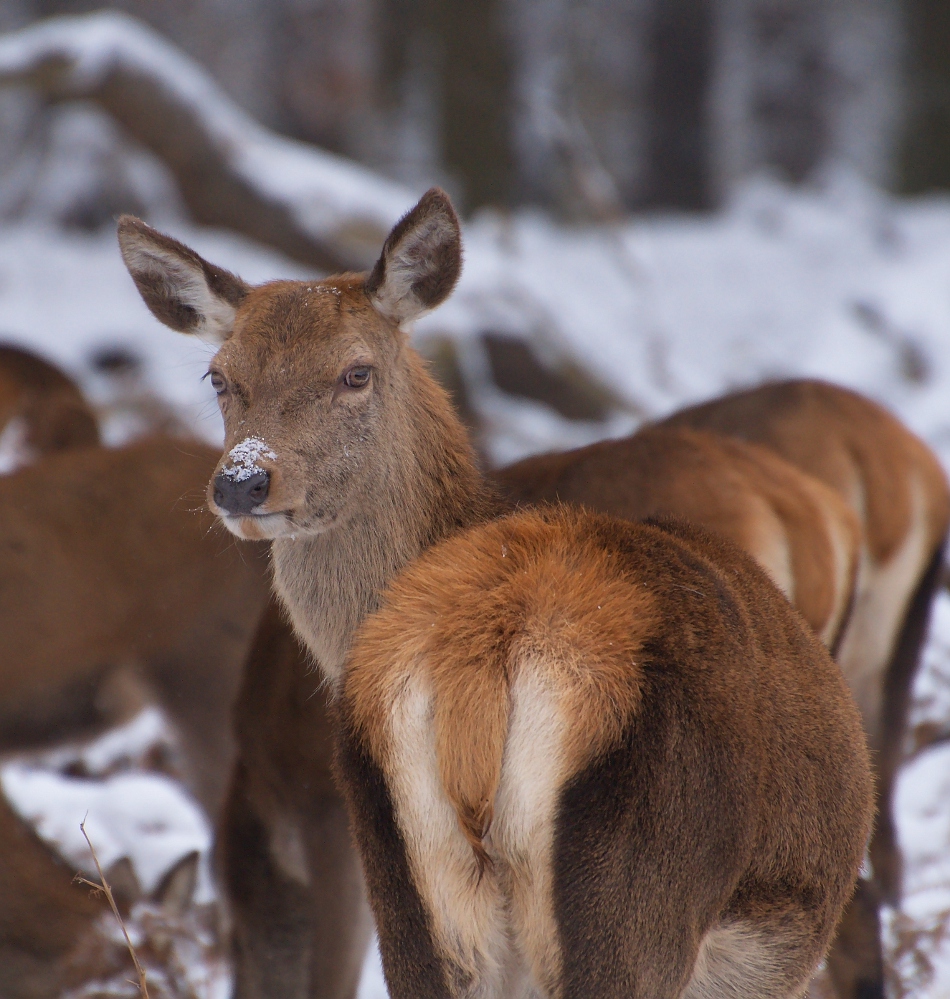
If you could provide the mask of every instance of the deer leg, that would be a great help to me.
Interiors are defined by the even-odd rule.
[[[369,897],[376,923],[385,976],[391,999],[441,999],[466,993],[468,983],[460,984],[454,971],[442,957],[433,934],[431,918],[412,873],[405,841],[396,820],[392,797],[380,767],[353,733],[344,726],[337,745],[337,761],[353,829],[360,849]]]
[[[310,883],[309,904],[309,937],[310,999],[351,999],[355,996],[372,930],[372,920],[366,900],[358,854],[351,836],[347,815],[342,801],[321,799],[311,811],[302,827],[305,831]]]
[[[841,919],[834,942],[826,960],[830,978],[839,999],[884,999],[884,967],[880,936],[879,899],[875,883],[863,879],[858,882],[856,890]]]
[[[896,646],[885,676],[878,751],[876,755],[878,810],[877,818],[869,849],[874,878],[878,885],[882,901],[895,906],[900,901],[902,866],[893,813],[893,792],[897,773],[902,762],[913,686],[927,634],[932,603],[940,581],[945,540],[937,548],[925,573],[919,583],[904,619]]]
[[[247,791],[248,777],[246,768],[239,761],[225,806],[216,844],[222,881],[229,900],[232,925],[232,947],[235,977],[234,999],[307,999],[310,973],[308,957],[312,928],[309,886],[281,869],[273,854],[266,820],[259,815]]]
[[[159,702],[179,739],[187,783],[213,825],[217,823],[228,787],[229,778],[235,759],[235,741],[231,721],[232,711],[238,692],[241,664],[246,651],[246,635],[239,641],[212,634],[212,640],[176,653],[166,660],[149,664],[147,676]]]

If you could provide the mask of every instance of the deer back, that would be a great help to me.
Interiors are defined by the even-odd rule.
[[[856,517],[836,492],[763,448],[683,427],[647,427],[628,439],[602,442],[563,454],[534,456],[492,474],[507,496],[522,503],[559,501],[582,504],[594,510],[633,520],[672,516],[704,527],[731,539],[755,558],[830,649],[834,647],[851,606],[857,576],[861,537]]]
[[[922,534],[922,548],[932,552],[944,539],[950,519],[950,493],[944,472],[930,449],[883,407],[850,390],[821,381],[804,379],[769,384],[681,410],[662,422],[666,425],[704,429],[765,446],[835,489],[860,516],[869,556],[878,566],[890,562],[912,534]]]

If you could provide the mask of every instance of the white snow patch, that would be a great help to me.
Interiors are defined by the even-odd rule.
[[[228,452],[228,457],[231,464],[223,468],[221,472],[224,476],[236,482],[246,481],[254,475],[266,471],[257,464],[261,459],[270,460],[277,460],[277,455],[260,437],[247,437]]]
[[[152,891],[164,873],[180,858],[194,849],[206,855],[211,843],[211,833],[205,817],[176,782],[165,776],[145,773],[118,774],[103,781],[72,778],[17,761],[2,768],[2,789],[17,811],[35,826],[41,838],[55,845],[70,863],[92,875],[96,870],[79,826],[82,820],[104,868],[124,856],[128,856],[145,891]],[[207,901],[213,893],[206,870],[199,886],[198,901]]]

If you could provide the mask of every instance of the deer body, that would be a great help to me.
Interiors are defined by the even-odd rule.
[[[428,552],[392,582],[382,606],[358,634],[343,681],[341,766],[360,841],[392,996],[467,995],[792,996],[802,992],[851,891],[869,821],[869,782],[860,724],[836,666],[749,558],[689,527],[632,525],[596,515],[557,510],[514,515],[456,536]]]
[[[0,479],[0,559],[3,595],[0,609],[0,751],[20,751],[71,738],[86,737],[128,717],[148,699],[160,703],[181,738],[192,788],[211,816],[217,816],[233,754],[230,715],[244,657],[266,597],[266,562],[249,547],[239,553],[213,530],[214,521],[194,509],[217,454],[201,443],[154,437],[120,449],[85,448],[57,455]]]
[[[834,491],[761,447],[687,428],[651,426],[626,439],[606,441],[567,453],[529,458],[495,472],[493,477],[505,495],[522,503],[557,502],[574,503],[629,520],[643,520],[659,516],[674,516],[729,538],[754,557],[828,647],[834,650],[850,613],[856,582],[861,537],[856,515]]]
[[[209,369],[226,424],[225,454],[209,489],[209,501],[227,527],[239,537],[272,539],[276,591],[334,690],[349,695],[345,658],[353,630],[379,605],[380,591],[407,563],[440,542],[475,524],[490,532],[499,507],[476,471],[471,446],[443,395],[406,343],[405,331],[416,316],[440,303],[451,292],[460,268],[459,225],[445,196],[433,190],[394,228],[371,275],[343,275],[320,282],[277,282],[254,289],[134,219],[120,222],[120,244],[129,269],[152,313],[181,332],[203,334],[221,345]],[[747,665],[756,673],[797,668],[828,702],[835,733],[827,743],[823,726],[801,731],[799,707],[788,716],[794,766],[814,750],[829,783],[806,782],[799,806],[817,840],[802,841],[796,818],[776,829],[777,813],[742,812],[750,790],[735,772],[720,774],[739,855],[715,899],[732,905],[742,877],[757,878],[759,862],[793,876],[778,854],[812,852],[822,873],[809,880],[810,913],[786,893],[776,904],[802,927],[786,939],[789,953],[758,961],[773,995],[795,995],[820,957],[856,874],[869,816],[866,762],[858,723],[827,654],[760,571],[729,546],[721,549],[729,571],[744,576],[727,598],[711,562],[704,577],[712,619],[696,633],[725,643],[718,661],[733,663],[720,680]],[[417,883],[408,894],[371,875],[371,897],[385,935],[398,925],[386,973],[396,994],[448,994],[430,976],[433,938],[425,924],[428,905],[452,904],[459,886],[451,847],[426,858],[438,899]],[[647,594],[644,531],[668,557],[673,546],[694,573],[718,547],[691,534],[620,525],[606,549],[579,557],[582,571],[589,555],[605,575],[596,582],[628,592],[603,559],[632,558],[632,592],[650,605],[645,616],[623,614],[618,643],[637,654],[654,640],[651,621],[679,605]],[[367,770],[343,766],[367,865],[383,865],[405,887],[398,834],[420,828],[397,817],[372,825],[416,771],[379,773],[380,757]],[[683,994],[698,958],[732,980],[742,976],[742,950],[708,944],[699,957],[702,935],[717,928],[709,896],[684,921],[668,907],[675,957],[643,973],[671,996]],[[541,828],[572,774],[516,736],[527,766],[543,771],[547,800],[525,804],[524,823]],[[600,743],[577,746],[577,774],[627,736],[640,697],[631,693]],[[646,863],[668,873],[673,892],[691,891],[676,871],[682,850],[648,838]],[[475,862],[491,859],[490,848],[471,849],[492,802],[478,798],[460,834]],[[711,700],[707,719],[701,695],[692,703],[713,741],[731,747],[728,725]],[[529,933],[559,954],[555,922],[539,910]],[[636,917],[606,905],[601,913],[617,933],[636,939]],[[777,661],[754,651],[774,610],[782,641],[766,645]],[[392,955],[401,950],[420,959],[419,978],[403,980]],[[493,787],[493,771],[476,738],[473,777]],[[623,690],[641,689],[639,674],[607,656]],[[486,903],[487,935],[496,940],[508,931],[496,905]],[[413,706],[401,746],[430,737]],[[752,918],[764,935],[775,929],[767,906],[754,913],[756,902],[740,916]],[[555,548],[572,532],[568,515],[550,515]],[[493,712],[486,738],[495,751],[508,722]],[[464,684],[444,701],[448,715],[464,716]],[[762,593],[768,609],[755,627],[747,622],[752,598]],[[601,944],[588,948],[595,975],[609,976]],[[688,662],[671,650],[674,668],[701,674],[702,652]],[[763,764],[742,755],[738,770],[764,782]],[[421,789],[423,808],[451,808],[451,798],[427,797],[432,782]],[[556,989],[555,960],[541,969],[537,987]],[[840,820],[823,818],[829,795],[844,804]],[[650,792],[650,815],[669,815],[670,804]],[[673,769],[685,776],[696,754],[688,749]],[[547,883],[556,876],[542,858],[534,875]],[[479,978],[487,994],[496,994],[501,978]],[[709,857],[718,851],[718,832],[699,849]],[[701,765],[696,778],[708,790],[716,781]],[[439,980],[454,993],[466,987],[451,976]],[[484,595],[476,588],[464,594],[478,608]],[[572,704],[574,682],[591,687],[578,673],[566,686]],[[756,709],[741,695],[740,715]],[[417,796],[405,793],[400,800],[411,810]],[[702,821],[689,827],[703,837]]]
[[[682,410],[664,421],[662,426],[698,428],[766,447],[837,491],[858,516],[862,529],[862,562],[854,608],[838,656],[860,709],[872,748],[879,753],[892,754],[890,744],[904,737],[892,728],[907,708],[893,703],[894,689],[886,711],[887,671],[899,670],[908,689],[900,699],[906,703],[922,634],[909,662],[894,662],[914,596],[934,562],[941,557],[950,521],[950,488],[938,460],[922,442],[880,406],[848,390],[819,381],[801,380],[760,387]],[[897,885],[889,886],[889,896],[896,902]]]

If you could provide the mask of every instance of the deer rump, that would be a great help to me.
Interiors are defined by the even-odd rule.
[[[547,996],[798,996],[821,959],[854,884],[871,825],[871,779],[860,721],[836,665],[760,569],[733,545],[681,524],[637,525],[581,512],[553,508],[514,515],[477,527],[428,551],[390,585],[381,609],[362,626],[348,660],[341,691],[339,767],[362,855],[390,993],[400,997],[520,994],[528,986]]]

